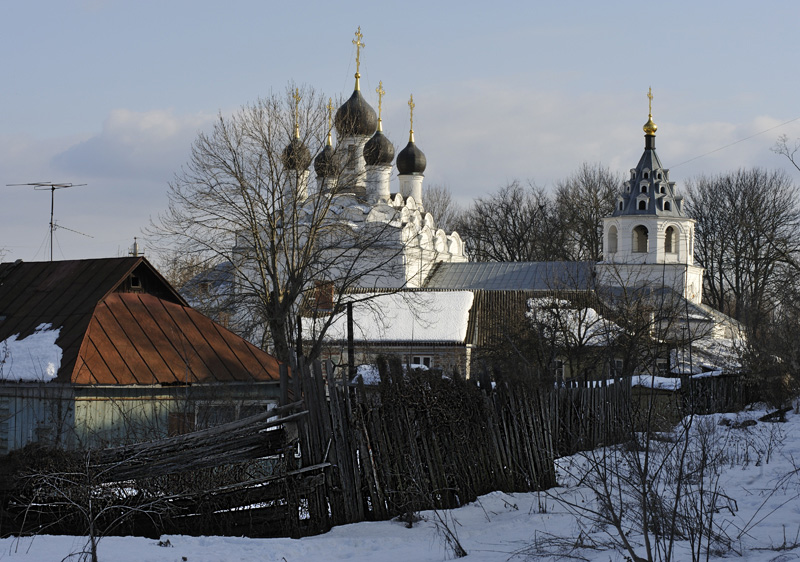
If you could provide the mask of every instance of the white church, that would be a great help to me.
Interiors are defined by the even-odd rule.
[[[413,126],[413,96],[409,102],[410,119],[409,141],[396,157],[394,148],[383,132],[381,109],[383,90],[379,85],[377,114],[361,93],[359,72],[361,40],[360,28],[353,42],[357,48],[354,92],[335,114],[336,147],[329,132],[327,144],[313,161],[317,191],[331,193],[336,199],[335,211],[356,229],[377,223],[392,226],[396,242],[389,268],[360,280],[354,294],[374,297],[368,305],[354,306],[355,363],[370,363],[378,353],[399,355],[403,362],[446,370],[456,368],[469,377],[477,352],[508,323],[525,323],[540,299],[608,290],[668,294],[682,301],[686,312],[681,329],[695,335],[695,355],[704,370],[734,368],[736,340],[741,336],[736,322],[702,304],[703,269],[693,263],[694,221],[686,213],[683,200],[655,151],[656,126],[652,118],[652,94],[648,119],[644,126],[644,152],[620,191],[613,214],[603,220],[604,259],[599,263],[578,262],[484,263],[468,262],[460,235],[437,228],[435,217],[425,211],[423,185],[426,157],[415,141]],[[284,161],[297,172],[293,188],[304,193],[309,189],[311,158],[297,136],[284,152]],[[347,323],[344,317],[335,319],[326,334],[328,357],[336,361],[346,362]],[[313,325],[305,328],[307,336],[313,337]]]

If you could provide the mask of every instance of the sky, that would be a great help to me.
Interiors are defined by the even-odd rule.
[[[284,92],[289,82],[310,86],[327,96],[347,98],[353,90],[355,64],[354,32],[360,25],[365,46],[361,53],[362,93],[376,109],[378,81],[384,85],[383,132],[400,148],[408,137],[408,97],[413,93],[415,143],[427,155],[426,185],[445,185],[463,206],[516,179],[549,188],[588,161],[623,173],[636,165],[644,145],[642,126],[648,119],[647,89],[652,87],[659,156],[680,188],[688,178],[754,166],[784,169],[799,183],[800,172],[770,150],[779,135],[800,139],[800,74],[796,70],[800,3],[789,1],[670,2],[608,1],[539,2],[409,1],[387,5],[376,2],[290,2],[183,0],[34,0],[0,3],[0,241],[3,260],[49,260],[50,192],[10,184],[57,182],[84,184],[55,192],[55,259],[125,256],[135,237],[166,208],[168,183],[187,161],[193,140],[220,114],[227,115],[258,98]]]

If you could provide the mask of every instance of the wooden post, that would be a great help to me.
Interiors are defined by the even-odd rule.
[[[288,399],[289,371],[287,363],[281,363],[279,368],[280,376],[280,406],[283,406],[287,404],[289,400]]]
[[[354,327],[353,322],[353,317],[352,302],[347,302],[347,326],[348,348],[348,381],[352,381],[356,375],[355,361],[354,340],[353,331]]]

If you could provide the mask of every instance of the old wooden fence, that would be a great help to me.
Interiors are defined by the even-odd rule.
[[[619,441],[630,435],[630,383],[625,380],[559,388],[504,383],[487,392],[468,381],[424,372],[404,372],[400,364],[381,363],[381,384],[371,387],[350,384],[332,364],[300,362],[291,381],[295,404],[215,428],[153,442],[97,451],[44,455],[36,451],[22,451],[18,457],[19,469],[8,477],[0,515],[0,534],[40,532],[82,534],[91,528],[107,532],[156,536],[166,533],[266,536],[299,536],[322,532],[337,524],[384,519],[420,510],[456,507],[490,491],[528,491],[555,486],[555,457]]]
[[[331,364],[299,365],[294,394],[302,396],[310,415],[300,423],[302,461],[305,466],[331,462],[331,469],[326,471],[324,487],[308,499],[310,528],[320,531],[334,525],[370,519],[384,519],[422,509],[450,508],[474,500],[477,496],[497,489],[509,492],[542,489],[556,485],[554,460],[557,456],[616,442],[630,435],[630,385],[628,381],[556,389],[500,385],[487,394],[468,381],[420,372],[404,373],[398,363],[392,367],[385,362],[380,365],[381,382],[375,387],[347,384]]]

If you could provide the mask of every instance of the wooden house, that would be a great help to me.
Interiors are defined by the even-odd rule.
[[[191,308],[144,257],[130,257],[51,262],[0,263],[0,455],[33,443],[66,447],[96,446],[154,438],[229,421],[265,410],[278,403],[280,396],[280,365],[276,359]]]

